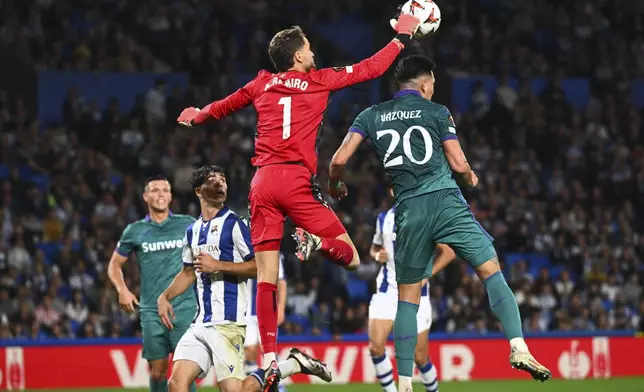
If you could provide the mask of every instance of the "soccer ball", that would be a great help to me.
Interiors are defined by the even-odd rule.
[[[434,33],[438,30],[441,20],[441,12],[437,4],[430,0],[408,0],[401,8],[401,13],[404,13],[413,15],[419,19],[421,23],[415,35],[416,38],[422,38]]]

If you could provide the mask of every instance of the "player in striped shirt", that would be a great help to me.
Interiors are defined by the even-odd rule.
[[[369,308],[369,320],[368,329],[370,354],[375,367],[378,380],[385,392],[396,392],[396,386],[394,380],[392,363],[385,350],[387,339],[392,331],[397,309],[398,295],[394,262],[395,226],[395,206],[388,210],[379,214],[376,223],[376,230],[370,251],[371,256],[382,265],[376,281],[376,292],[372,297]],[[419,369],[421,379],[427,392],[438,392],[438,385],[437,372],[428,356],[428,338],[432,320],[431,307],[429,295],[429,283],[426,279],[423,284],[417,317],[418,335],[414,361]],[[433,274],[437,272],[444,267],[456,257],[454,251],[446,245],[438,244],[434,264]],[[391,187],[388,192],[393,196]]]
[[[250,377],[245,377],[243,364],[244,356],[244,344],[248,298],[247,279],[256,276],[257,270],[249,229],[245,221],[225,206],[227,191],[226,178],[221,167],[210,165],[198,169],[193,175],[191,184],[200,201],[201,217],[186,229],[182,256],[184,267],[171,284],[159,297],[157,302],[159,315],[169,329],[173,328],[174,313],[170,300],[193,286],[197,300],[197,311],[191,327],[184,334],[176,348],[173,359],[174,365],[169,385],[170,392],[187,392],[191,383],[206,376],[210,368],[214,368],[219,389],[224,392],[275,390],[277,385],[274,378],[268,378],[265,384],[265,370],[259,369]],[[315,375],[326,381],[331,381],[331,375],[324,364],[293,348],[288,358],[278,364],[281,373],[290,375],[299,372]]]

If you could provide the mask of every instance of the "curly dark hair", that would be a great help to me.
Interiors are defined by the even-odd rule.
[[[205,165],[196,170],[192,175],[191,181],[191,185],[194,190],[202,186],[207,180],[211,176],[216,173],[219,173],[225,176],[225,173],[222,167],[218,165]]]

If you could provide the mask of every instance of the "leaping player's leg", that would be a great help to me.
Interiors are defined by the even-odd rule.
[[[288,195],[288,202],[284,204],[287,214],[298,227],[294,235],[296,241],[298,245],[298,250],[296,254],[300,260],[307,260],[313,251],[319,250],[330,261],[349,270],[355,270],[360,264],[359,255],[356,248],[336,214],[327,204],[322,197],[321,190],[314,176],[313,177],[306,169],[295,172],[293,180],[295,185]]]
[[[399,378],[399,391],[404,392],[412,390],[412,376],[418,337],[418,312],[423,282],[431,276],[435,243],[432,236],[433,220],[432,214],[422,214],[417,205],[424,202],[425,195],[400,201],[396,209],[395,219],[396,229],[396,238],[394,256],[399,295],[399,299],[394,327],[394,338]]]
[[[523,337],[521,317],[514,293],[509,287],[502,273],[493,243],[493,239],[481,226],[476,220],[459,190],[445,190],[440,196],[441,213],[439,217],[444,223],[438,233],[437,241],[450,245],[459,257],[469,263],[474,269],[486,288],[491,309],[501,324],[505,335],[509,341],[511,348],[510,363],[514,367],[527,372],[536,380],[545,381],[551,378],[551,372],[545,367],[536,361],[529,351]]]
[[[269,366],[266,376],[275,387],[279,384],[280,376],[276,358],[277,322],[277,285],[279,274],[279,251],[283,234],[284,215],[278,201],[280,193],[284,191],[283,187],[284,183],[282,177],[284,173],[283,164],[259,168],[252,181],[249,197],[251,222],[250,229],[258,269],[256,303],[259,335],[264,355],[264,364]]]
[[[418,335],[417,339],[417,343],[415,351],[415,361],[416,365],[419,370],[421,379],[426,391],[427,392],[438,392],[438,387],[437,372],[435,367],[429,357],[429,331],[431,327],[432,318],[431,307],[429,296],[421,296],[417,318]],[[435,262],[439,261],[440,256],[436,258]]]
[[[388,356],[385,349],[388,337],[392,330],[394,321],[397,301],[397,296],[381,292],[377,292],[372,297],[369,308],[369,322],[368,326],[369,346],[370,355],[375,368],[377,378],[385,392],[396,392],[396,387],[394,381],[393,368],[391,360]]]

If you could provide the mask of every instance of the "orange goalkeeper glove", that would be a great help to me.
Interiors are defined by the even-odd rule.
[[[420,25],[420,21],[414,16],[410,14],[401,14],[398,18],[398,20],[394,19],[389,20],[392,27],[399,35],[403,34],[406,35],[413,36]]]
[[[390,19],[390,23],[393,29],[398,33],[395,38],[399,40],[402,44],[406,46],[410,42],[411,38],[415,33],[420,25],[420,21],[414,16],[409,14],[401,14],[398,18],[398,20],[394,19]]]

